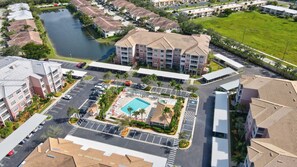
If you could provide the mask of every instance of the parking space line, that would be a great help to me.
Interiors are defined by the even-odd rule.
[[[143,133],[141,133],[139,139],[140,140]]]
[[[92,128],[95,124],[95,122],[93,122],[92,126],[89,128],[92,129]]]
[[[83,127],[87,127],[87,126],[89,123],[89,121],[87,121],[87,124]]]
[[[152,141],[153,144],[155,138],[155,134]]]
[[[132,131],[134,132],[132,137],[133,139],[136,133],[136,131]]]
[[[146,140],[145,140],[146,142],[150,134],[147,134]]]
[[[162,137],[161,136],[158,144],[162,143],[161,142]]]
[[[103,124],[99,124],[97,128],[96,129],[97,132],[98,128]]]

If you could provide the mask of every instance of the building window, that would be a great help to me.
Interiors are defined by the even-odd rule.
[[[17,98],[20,100],[23,98],[23,95],[22,95]]]
[[[20,89],[16,91],[16,94],[19,94],[21,91],[21,89]]]
[[[18,110],[18,106],[17,106],[14,108],[13,109],[14,112]]]
[[[21,104],[22,108],[25,104],[25,103],[24,100]]]
[[[16,103],[15,99],[14,101],[11,102],[11,105],[17,104]]]
[[[11,99],[13,96],[13,94],[12,94],[8,96],[8,99]]]

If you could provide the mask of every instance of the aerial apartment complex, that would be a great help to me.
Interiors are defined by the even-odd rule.
[[[244,165],[246,167],[257,166],[282,166],[291,167],[296,166],[297,158],[297,144],[296,140],[297,136],[297,81],[293,81],[269,78],[258,76],[244,76],[240,81],[237,97],[237,101],[242,104],[249,104],[249,110],[245,125],[246,133],[245,138],[251,144],[248,147],[248,153]]]
[[[116,48],[116,56],[115,61],[116,63],[125,65],[138,63],[141,64],[146,64],[153,67],[160,69],[168,68],[172,68],[180,70],[180,72],[196,74],[202,72],[207,62],[207,58],[210,50],[209,47],[210,37],[206,35],[193,35],[189,36],[177,34],[169,33],[164,33],[148,32],[147,30],[137,29],[131,31],[124,37],[115,44]]]
[[[31,103],[31,99],[35,94],[45,98],[47,94],[51,92],[56,92],[60,90],[63,86],[62,73],[61,65],[57,63],[51,62],[32,60],[22,58],[18,57],[6,57],[0,60],[0,122],[2,123],[7,120],[11,119],[15,119],[19,112],[23,111],[25,107]]]
[[[31,42],[37,44],[43,44],[42,39],[41,39],[37,28],[33,19],[32,13],[31,13],[29,5],[25,3],[16,3],[18,4],[13,4],[8,6],[7,10],[9,11],[7,18],[9,21],[9,25],[7,28],[8,32],[10,32],[9,38],[7,42],[8,47],[9,46],[19,46],[21,47]]]

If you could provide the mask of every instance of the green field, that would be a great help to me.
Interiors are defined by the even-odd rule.
[[[192,20],[196,23],[200,23],[206,28],[211,28],[224,36],[229,37],[245,44],[259,50],[297,65],[297,23],[287,19],[278,18],[267,14],[261,14],[257,12],[237,12],[239,13],[234,13],[227,17],[222,18],[216,17],[203,18],[199,18]]]

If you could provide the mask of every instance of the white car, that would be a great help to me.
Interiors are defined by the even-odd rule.
[[[66,95],[62,97],[62,99],[69,100],[73,99],[72,98],[72,96],[70,95]]]
[[[98,89],[103,90],[105,88],[103,86],[99,85],[95,85],[95,88]]]

